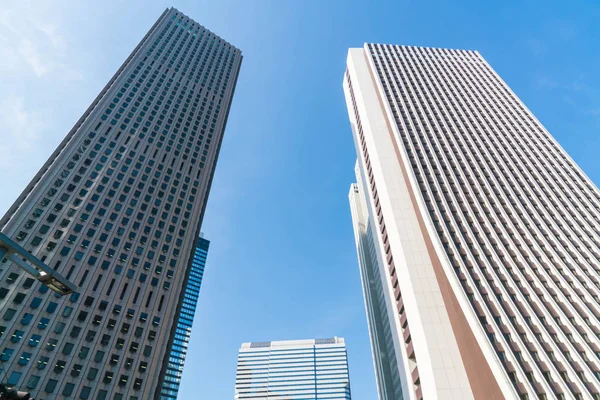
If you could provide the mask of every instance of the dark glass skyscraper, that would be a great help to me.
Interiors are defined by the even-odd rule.
[[[239,50],[173,8],[164,12],[75,125],[0,222],[0,229],[40,259],[73,282],[78,288],[78,292],[67,298],[57,297],[8,262],[0,263],[0,367],[11,382],[32,392],[37,399],[121,399],[128,400],[160,398],[161,385],[170,368],[168,358],[178,335],[176,318],[189,312],[185,291],[186,286],[195,279],[193,261],[197,240],[242,58]]]
[[[185,286],[184,298],[182,307],[178,318],[175,335],[170,350],[170,354],[168,360],[167,371],[162,384],[161,395],[161,400],[177,399],[178,392],[192,329],[193,321],[197,303],[208,251],[210,242],[202,237],[199,237],[197,243],[188,280]]]

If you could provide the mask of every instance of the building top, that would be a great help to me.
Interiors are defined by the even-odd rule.
[[[362,50],[367,49],[372,51],[373,49],[378,48],[382,49],[392,47],[406,49],[413,51],[418,55],[424,52],[435,55],[443,54],[446,55],[458,55],[458,56],[467,54],[480,56],[480,54],[477,50],[465,49],[442,48],[438,47],[419,46],[407,45],[386,44],[378,43],[364,43],[363,47],[353,47],[348,50]]]
[[[222,37],[209,29],[205,26],[200,24],[182,12],[176,8],[174,7],[169,7],[171,8],[167,8],[166,12],[171,11],[171,10],[177,13],[176,15],[182,16],[182,17],[186,18],[194,24],[211,33],[217,36],[222,39]],[[241,54],[241,50],[229,42],[225,40],[230,46]]]
[[[324,345],[332,345],[334,344],[345,345],[345,342],[343,338],[333,337],[335,338],[317,339],[295,340],[279,341],[257,342],[252,342],[242,343],[241,350],[261,348],[267,348],[306,347],[310,347]]]

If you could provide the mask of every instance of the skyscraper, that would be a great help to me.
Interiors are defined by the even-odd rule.
[[[180,312],[187,313],[185,290],[193,278],[193,258],[210,187],[242,58],[240,51],[172,7],[164,12],[27,187],[0,222],[1,230],[43,261],[75,283],[79,291],[67,298],[56,297],[6,261],[0,265],[0,346],[3,374],[14,384],[30,390],[37,399],[75,398],[82,399],[122,399],[126,400],[160,398],[162,381],[171,369],[168,359],[170,352],[180,339],[177,329]]]
[[[164,358],[167,363],[167,370],[163,380],[160,398],[165,400],[176,399],[178,393],[190,338],[197,303],[208,251],[210,242],[202,237],[199,237],[193,258],[190,273],[183,294],[184,298],[181,310],[178,317],[175,334],[172,341],[168,358]]]
[[[272,399],[291,399],[314,400],[320,399],[337,400],[351,400],[347,355],[344,338],[335,338],[326,339],[296,340],[289,341],[255,342],[242,344],[239,353],[235,389],[235,400],[251,399],[255,400]]]
[[[404,399],[600,398],[600,191],[477,52],[402,46],[367,44],[362,48],[349,50],[344,86],[357,153],[357,184],[351,187],[351,201],[371,334],[381,398],[387,399],[398,390],[395,375],[399,375]],[[386,349],[388,358],[379,356]]]

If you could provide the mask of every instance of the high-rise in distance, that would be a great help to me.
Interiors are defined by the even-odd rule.
[[[600,191],[504,82],[477,51],[371,44],[349,51],[344,87],[357,154],[357,183],[351,186],[350,199],[380,399],[600,399]]]
[[[195,278],[193,261],[204,212],[242,59],[241,51],[173,8],[163,13],[75,125],[0,222],[0,230],[78,286],[77,292],[65,299],[55,295],[7,262],[0,264],[0,367],[10,383],[30,391],[36,399],[170,399],[160,394],[163,383],[172,381],[174,365],[168,360],[184,339],[178,328],[190,305],[185,292]]]
[[[176,400],[178,395],[183,370],[187,353],[197,303],[210,243],[208,240],[201,236],[198,239],[192,261],[188,280],[184,288],[183,294],[184,298],[180,312],[178,316],[174,338],[171,344],[167,363],[167,369],[163,379],[160,398],[166,400]]]
[[[243,343],[239,351],[237,371],[235,386],[235,400],[295,399],[300,400],[350,400],[351,396],[347,354],[344,338],[336,338]]]

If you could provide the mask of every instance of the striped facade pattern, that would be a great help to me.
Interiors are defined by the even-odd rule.
[[[171,7],[164,12],[45,164],[0,222],[1,230],[76,285],[77,293],[64,299],[48,293],[48,288],[28,278],[22,271],[6,262],[0,264],[0,347],[3,371],[17,386],[29,390],[37,400],[72,398],[130,400],[159,398],[161,384],[169,366],[169,351],[177,337],[177,318],[184,304],[184,287],[190,275],[192,261],[242,58],[241,51]]]
[[[235,390],[235,400],[273,400],[278,399],[285,400],[289,399],[300,400],[351,400],[347,355],[344,340],[340,338],[325,339],[243,343],[239,351]]]
[[[439,263],[436,278],[444,300],[443,311],[449,315],[474,398],[483,398],[475,380],[475,367],[466,361],[474,351],[480,352],[487,365],[480,363],[479,370],[488,369],[490,386],[498,385],[497,398],[600,398],[600,192],[533,115],[477,52],[388,45],[367,44],[356,57],[369,71],[368,77],[347,72],[345,82],[351,119],[356,122],[355,137],[360,166],[368,180],[366,195],[373,204],[380,228],[378,233],[401,323],[405,350],[410,360],[411,397],[422,398],[427,384],[419,375],[420,357],[427,358],[426,349],[414,348],[409,332],[420,322],[416,312],[411,315],[403,305],[404,298],[413,296],[398,279],[396,270],[402,252],[388,240],[386,202],[379,200],[390,193],[378,190],[378,159],[371,157],[369,130],[361,128],[361,121],[370,117],[361,113],[353,92],[361,85],[370,85],[377,94],[382,120],[406,180],[405,190],[413,199],[413,211],[422,222],[420,235],[429,243],[431,264]],[[462,336],[471,336],[478,347],[464,348]],[[465,335],[458,335],[460,327],[467,327]]]
[[[170,349],[167,370],[163,380],[161,391],[160,400],[176,400],[178,395],[180,385],[189,343],[197,304],[208,251],[210,242],[201,236],[198,240],[192,261],[190,272],[183,295],[183,302],[181,310],[178,317],[176,329],[173,342]]]

